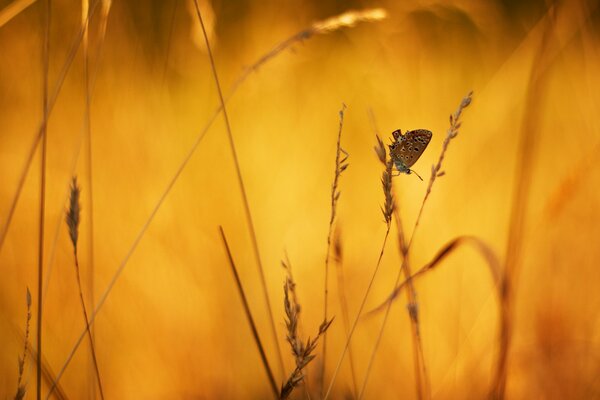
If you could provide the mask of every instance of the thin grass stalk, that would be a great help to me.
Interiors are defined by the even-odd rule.
[[[17,391],[14,398],[16,400],[23,400],[26,393],[26,386],[22,383],[26,358],[28,351],[28,347],[30,328],[30,323],[32,315],[31,308],[32,304],[32,300],[31,295],[29,288],[27,288],[26,295],[27,314],[26,323],[26,327],[24,337],[24,343],[23,356],[19,357],[18,364],[18,370]]]
[[[329,265],[332,239],[333,235],[333,228],[337,213],[337,205],[341,193],[338,189],[339,185],[339,180],[343,171],[349,166],[346,162],[348,158],[348,154],[341,146],[341,138],[343,126],[344,116],[346,105],[342,103],[342,107],[339,113],[339,125],[337,138],[334,177],[332,186],[330,202],[331,208],[331,212],[329,221],[325,262],[324,295],[323,321],[327,321],[328,317],[328,301],[329,279]],[[324,380],[326,369],[327,332],[324,332],[322,342],[322,354],[321,367],[319,375],[319,391],[322,398],[323,392]]]
[[[392,173],[393,163],[391,159],[387,160],[386,151],[382,141],[376,136],[379,144],[375,147],[375,151],[380,161],[386,166],[381,179],[385,202],[382,211],[386,225],[386,230],[379,255],[374,269],[364,295],[363,296],[356,316],[348,333],[347,338],[324,397],[325,400],[331,395],[333,387],[338,375],[345,356],[348,351],[352,337],[363,311],[365,304],[382,261],[391,226],[391,221],[394,210],[394,198],[392,190]]]
[[[80,275],[80,271],[78,253],[78,245],[80,214],[80,189],[78,185],[76,177],[72,177],[70,202],[66,218],[66,223],[69,230],[70,238],[72,243],[75,266],[76,276],[83,316],[85,321],[87,334],[90,342],[93,365],[95,372],[95,376],[97,380],[101,398],[104,399],[104,393],[101,380],[95,348],[94,342],[90,327],[89,319],[83,293]]]
[[[203,33],[214,79],[216,84],[223,115],[225,122],[227,134],[229,141],[229,146],[233,156],[237,180],[242,196],[246,218],[252,242],[254,252],[255,260],[258,266],[264,300],[266,305],[270,321],[270,326],[272,337],[274,341],[280,370],[283,375],[284,371],[283,357],[279,343],[270,298],[268,292],[264,270],[260,254],[257,237],[246,191],[242,176],[241,169],[234,142],[230,123],[226,108],[216,67],[208,37],[197,0],[194,0],[195,8]]]
[[[447,149],[451,140],[457,137],[461,125],[460,118],[464,109],[470,105],[472,97],[472,91],[462,99],[462,101],[454,114],[450,115],[450,127],[447,132],[437,164],[432,167],[430,179],[410,238],[406,247],[403,246],[404,238],[399,238],[400,247],[403,257],[402,264],[394,284],[394,291],[400,282],[402,275],[405,275],[409,289],[408,290],[413,293],[409,298],[409,314],[411,322],[411,332],[413,336],[415,347],[415,353],[414,362],[417,379],[424,373],[426,384],[428,381],[426,374],[426,368],[423,355],[420,334],[418,316],[418,305],[416,302],[416,294],[412,285],[410,270],[406,266],[408,263],[408,257],[411,246],[421,219],[424,207],[429,197],[436,178],[443,176],[442,165]],[[374,345],[359,397],[359,400],[364,394],[374,359],[378,349],[388,318],[392,303],[392,301],[387,301],[386,310],[379,333]],[[429,389],[424,394],[421,385],[417,385],[417,396],[429,395]],[[400,220],[398,217],[397,222],[400,226]]]
[[[92,310],[95,308],[94,300],[95,296],[94,291],[95,263],[94,240],[94,215],[93,174],[91,112],[90,76],[89,71],[89,23],[88,19],[89,9],[89,0],[82,0],[82,24],[84,28],[84,34],[82,42],[82,46],[84,65],[84,127],[87,144],[86,148],[87,152],[87,176],[89,221],[88,232],[88,241],[89,245],[88,260],[89,269],[88,282],[89,303]],[[86,310],[86,323],[91,340],[92,352],[92,358],[88,375],[91,382],[97,378],[100,389],[100,395],[104,399],[95,352],[95,339],[94,330],[89,327]],[[92,399],[96,399],[96,391],[93,382],[90,386],[90,394]],[[78,264],[77,255],[75,253],[76,265]]]
[[[267,374],[269,380],[270,386],[275,398],[279,398],[279,391],[272,371],[269,365],[257,328],[250,310],[244,290],[227,241],[223,228],[219,225],[219,229],[223,244],[227,254],[230,267],[234,276],[235,282],[243,304],[245,314],[247,318],[252,331],[253,338],[261,356],[261,360]]]
[[[409,256],[409,245],[404,246],[403,238],[398,237],[399,248],[402,253],[403,262],[401,264],[401,269],[407,282],[407,292],[408,310],[411,323],[411,336],[413,344],[413,362],[415,373],[415,383],[418,399],[429,399],[431,396],[430,384],[424,356],[419,324],[419,320],[417,296],[411,277],[411,272]],[[396,219],[399,225],[399,219]]]
[[[343,250],[341,240],[341,234],[339,228],[336,231],[334,238],[334,259],[337,272],[338,294],[341,307],[345,334],[346,334],[346,341],[349,337],[350,325],[350,320],[346,292],[343,259]],[[352,395],[355,400],[358,396],[358,388],[354,360],[351,343],[349,343],[348,352],[352,383]]]
[[[44,241],[45,225],[46,172],[47,156],[47,136],[48,106],[48,81],[49,69],[51,2],[50,0],[46,0],[43,12],[45,30],[43,38],[42,56],[43,92],[42,96],[43,120],[41,132],[42,140],[41,154],[40,205],[39,221],[38,280],[37,339],[37,348],[38,354],[43,355],[42,342],[43,330],[42,326],[43,318],[42,298],[43,290]],[[38,357],[36,375],[36,399],[41,400],[42,382],[42,376],[41,357]]]
[[[115,285],[151,223],[181,174],[187,165],[206,134],[222,110],[222,106],[220,104],[198,135],[187,154],[181,162],[156,203],[150,214],[138,233],[128,251],[116,270],[106,288],[98,299],[96,308],[90,316],[90,326],[94,323],[96,315],[100,311]],[[290,48],[295,43],[305,38],[305,35],[293,35],[294,40],[288,39],[276,46],[260,58],[240,76],[232,87],[226,101],[235,94],[243,82],[250,76],[252,72],[257,70],[265,63],[286,49]],[[48,397],[52,394],[86,335],[86,331],[82,330],[77,338],[59,371],[50,389]],[[387,17],[386,11],[381,9],[375,9],[357,13],[351,18],[346,18],[354,23],[363,22],[378,21]],[[338,29],[354,25],[340,24],[336,26],[330,24],[328,29],[322,29],[310,28],[316,34],[324,34],[332,32],[334,28]],[[103,0],[103,15],[107,15],[111,5],[111,0]],[[321,21],[312,25],[318,26],[328,26]],[[102,22],[101,31],[104,32],[106,28],[106,23]],[[16,206],[16,201],[20,193],[19,189],[13,202]],[[93,5],[90,9],[90,19],[94,9]],[[348,14],[345,13],[333,18],[340,18]],[[0,236],[0,250],[2,242],[2,236]],[[26,171],[23,176],[23,181],[26,175]],[[96,0],[95,5],[100,1]]]
[[[83,26],[79,31],[71,45],[67,58],[61,69],[52,94],[45,103],[45,107],[47,111],[41,122],[29,152],[23,169],[19,177],[17,184],[17,188],[10,205],[6,219],[0,230],[0,252],[3,247],[7,234],[15,212],[18,201],[24,187],[25,181],[32,163],[38,147],[42,141],[43,134],[46,128],[47,121],[55,105],[69,70],[72,64],[82,40],[84,31]],[[95,0],[90,9],[88,20],[92,17],[100,0]]]

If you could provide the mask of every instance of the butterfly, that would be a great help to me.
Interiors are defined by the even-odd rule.
[[[394,142],[389,147],[391,158],[399,173],[411,174],[413,171],[422,181],[422,178],[414,171],[409,168],[420,158],[420,157],[428,145],[432,137],[432,131],[422,129],[408,131],[403,135],[400,129],[393,132]]]

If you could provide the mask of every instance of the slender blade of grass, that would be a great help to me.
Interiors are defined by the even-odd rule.
[[[228,257],[228,261],[235,279],[236,285],[242,301],[245,313],[251,328],[253,337],[260,354],[262,363],[268,376],[269,382],[275,398],[279,398],[279,393],[273,373],[270,367],[255,323],[251,313],[247,299],[228,244],[223,228],[219,226],[220,234]]]

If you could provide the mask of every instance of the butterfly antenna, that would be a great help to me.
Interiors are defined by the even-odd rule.
[[[415,171],[413,170],[409,170],[416,175],[421,181],[423,181],[422,177]]]

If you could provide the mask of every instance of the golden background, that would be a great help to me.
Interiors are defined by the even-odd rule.
[[[192,0],[100,3],[89,21],[89,54],[91,158],[88,152],[84,52],[79,48],[49,118],[47,136],[44,262],[43,356],[56,374],[85,327],[78,296],[72,249],[64,217],[71,174],[77,174],[83,192],[79,253],[88,309],[102,296],[121,264],[125,266],[93,323],[99,366],[106,398],[167,399],[268,398],[271,394],[217,228],[223,226],[275,377],[280,384],[295,366],[285,336],[283,289],[285,273],[280,263],[287,251],[297,284],[303,335],[314,337],[323,316],[323,279],[340,108],[347,104],[341,141],[350,165],[340,178],[341,195],[335,224],[342,236],[346,295],[353,320],[380,251],[386,227],[382,215],[381,165],[373,151],[376,140],[367,110],[372,110],[386,145],[393,129],[430,129],[435,135],[414,168],[426,181],[404,175],[394,179],[394,188],[407,234],[411,234],[427,185],[431,165],[437,161],[452,112],[471,89],[474,101],[464,112],[459,136],[451,142],[442,167],[446,174],[435,182],[411,247],[410,260],[414,270],[432,259],[440,248],[459,235],[473,235],[488,243],[504,267],[510,234],[520,246],[513,270],[513,334],[508,360],[507,399],[600,399],[600,191],[600,171],[595,163],[600,153],[600,8],[592,1],[349,1],[206,1],[201,4],[224,94],[244,71],[277,44],[317,22],[350,10],[383,9],[385,19],[361,22],[297,41],[251,72],[226,105],[258,242],[286,371],[280,370],[224,121],[221,114],[203,138],[130,257],[125,259],[163,192],[220,103]],[[8,19],[7,9],[24,1],[1,0],[0,11],[0,224],[8,229],[0,250],[0,397],[14,397],[26,318],[26,286],[33,296],[30,342],[35,346],[40,205],[41,151],[37,148],[9,225],[12,203],[43,117],[43,57],[45,1],[37,1]],[[470,247],[460,248],[416,283],[423,345],[433,399],[486,398],[493,383],[499,348],[499,298],[485,260]],[[394,305],[368,382],[365,398],[416,398],[410,324],[404,294]],[[51,97],[82,23],[82,4],[77,1],[51,1],[49,88]],[[70,399],[91,397],[96,386],[86,339],[59,382]],[[401,261],[394,226],[366,310],[381,304],[391,290]],[[327,384],[347,336],[340,315],[335,265],[330,263],[330,314],[337,316],[327,335]],[[363,379],[382,316],[378,316],[360,321],[351,345],[359,383]],[[333,395],[339,399],[352,388],[347,356]],[[35,362],[29,354],[25,366],[26,398],[35,397]],[[321,359],[320,345],[307,375],[313,385]],[[510,218],[520,206],[524,212],[513,226]]]

